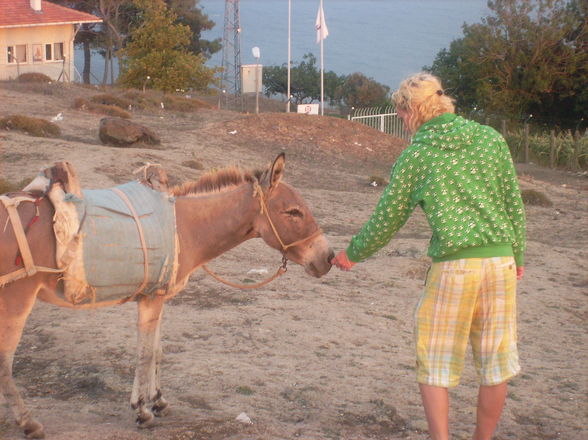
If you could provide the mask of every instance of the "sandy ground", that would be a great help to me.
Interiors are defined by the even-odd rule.
[[[48,440],[151,440],[406,439],[423,440],[428,438],[415,379],[412,340],[413,313],[429,262],[426,251],[430,233],[423,215],[417,211],[388,247],[347,274],[334,269],[322,279],[309,278],[300,267],[292,266],[286,275],[266,287],[245,293],[222,285],[200,271],[193,274],[188,287],[165,307],[163,330],[163,387],[173,411],[154,428],[137,431],[129,404],[134,364],[136,310],[133,304],[89,312],[73,312],[37,302],[15,357],[14,376],[32,411],[45,426]],[[286,181],[300,189],[336,251],[344,247],[370,214],[382,190],[369,185],[371,176],[385,177],[400,148],[397,142],[373,130],[333,118],[275,115],[249,116],[207,109],[192,114],[136,113],[133,119],[154,129],[163,139],[162,149],[116,148],[100,145],[97,135],[100,116],[71,109],[72,97],[95,93],[83,88],[59,89],[49,94],[33,93],[6,83],[0,85],[0,117],[18,112],[48,119],[63,111],[62,136],[55,139],[35,138],[19,132],[0,132],[0,176],[14,182],[36,174],[41,167],[62,159],[73,163],[86,188],[104,188],[133,179],[132,171],[143,162],[161,163],[176,182],[196,178],[204,172],[181,165],[189,159],[201,163],[204,170],[235,164],[255,168],[268,164],[280,150],[287,153]],[[588,179],[528,165],[519,167],[522,187],[541,191],[554,203],[551,207],[527,206],[528,224],[527,271],[518,295],[520,353],[523,372],[512,381],[504,414],[494,439],[588,439],[587,377],[588,215]],[[251,269],[266,269],[271,273],[279,265],[280,255],[255,239],[220,257],[210,265],[229,279],[244,280]],[[453,439],[469,439],[474,426],[477,383],[469,358],[461,385],[451,391]],[[0,440],[22,439],[7,409],[0,405]],[[243,412],[253,421],[246,425],[234,419]]]

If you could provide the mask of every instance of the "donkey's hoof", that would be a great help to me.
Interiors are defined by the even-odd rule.
[[[136,419],[136,423],[139,428],[148,428],[154,425],[154,414],[149,411],[145,410],[138,414]]]
[[[33,419],[25,424],[24,429],[24,433],[27,438],[32,439],[41,439],[45,438],[44,430],[43,425]]]
[[[155,416],[158,417],[162,417],[167,416],[170,412],[170,408],[168,403],[165,399],[161,398],[152,406],[152,411]]]

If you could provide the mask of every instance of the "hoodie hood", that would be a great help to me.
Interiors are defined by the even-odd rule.
[[[421,141],[435,148],[446,151],[466,149],[474,143],[479,134],[480,123],[468,120],[460,116],[450,113],[446,113],[430,120],[423,124],[415,134],[413,139],[413,143],[420,143]]]

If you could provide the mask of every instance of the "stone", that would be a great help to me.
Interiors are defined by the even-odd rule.
[[[99,129],[99,138],[103,144],[119,147],[128,147],[138,143],[150,145],[159,145],[161,141],[159,137],[151,129],[136,123],[120,118],[109,117],[101,119]]]

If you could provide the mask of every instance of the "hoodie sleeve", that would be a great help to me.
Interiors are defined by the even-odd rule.
[[[358,234],[353,237],[346,251],[349,259],[354,262],[362,261],[375,253],[389,242],[393,236],[404,224],[416,206],[412,196],[418,174],[415,164],[411,163],[409,153],[406,149],[393,167],[389,184],[385,189],[371,217],[364,225]]]
[[[514,165],[508,146],[504,140],[501,150],[504,176],[505,204],[507,213],[514,230],[515,240],[512,245],[516,264],[519,267],[524,266],[524,253],[526,249],[526,220],[524,204],[522,200],[518,179]]]

